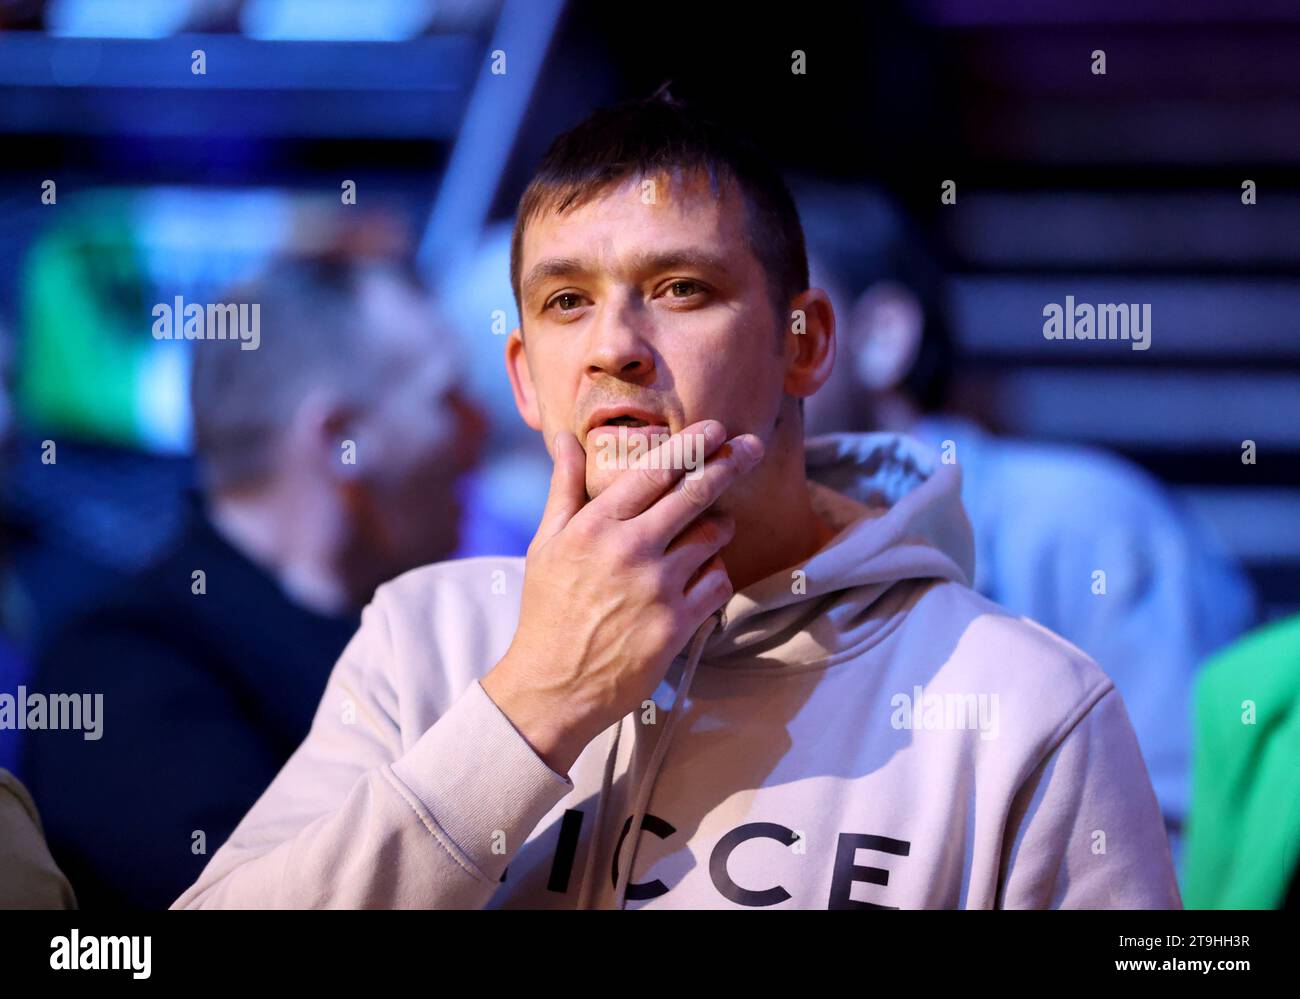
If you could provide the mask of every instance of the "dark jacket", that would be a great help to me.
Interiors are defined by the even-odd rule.
[[[332,667],[359,623],[358,616],[324,617],[292,604],[273,579],[219,536],[192,495],[190,522],[177,544],[166,556],[63,628],[40,654],[30,689],[35,692],[103,694],[101,736],[91,741],[78,731],[27,731],[23,773],[41,813],[52,852],[73,885],[82,908],[123,907],[165,908],[190,884],[305,737]],[[205,572],[204,593],[195,593],[194,571]]]

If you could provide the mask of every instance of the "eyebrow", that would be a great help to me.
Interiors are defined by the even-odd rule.
[[[728,268],[725,258],[711,252],[688,248],[674,250],[654,251],[637,254],[630,259],[629,268],[634,274],[683,268],[726,273]],[[553,278],[591,274],[591,269],[583,260],[570,258],[549,258],[540,262],[532,268],[522,283],[523,299],[529,300],[540,285]]]
[[[550,258],[540,262],[532,268],[522,283],[522,299],[530,300],[536,289],[541,285],[554,278],[587,272],[583,262],[575,258]]]

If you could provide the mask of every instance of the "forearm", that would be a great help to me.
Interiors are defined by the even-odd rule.
[[[317,790],[316,759],[332,759],[333,749],[323,742],[303,747],[195,883],[172,907],[395,907],[480,908],[490,900],[508,863],[540,820],[573,787],[566,779],[552,772],[475,683],[401,758],[361,773],[334,808],[307,818],[302,801]]]

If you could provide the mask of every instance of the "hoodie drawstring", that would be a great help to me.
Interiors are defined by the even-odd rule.
[[[657,777],[687,696],[706,641],[723,619],[723,611],[719,610],[698,628],[692,640],[683,674],[673,701],[664,731],[655,746],[637,794],[630,827],[630,842],[625,842],[625,854],[621,857],[615,887],[615,908],[625,908],[626,892],[642,831],[641,827]],[[595,880],[592,875],[600,844],[600,833],[603,828],[606,803],[612,783],[624,717],[613,726],[597,810],[592,840],[585,866],[578,908],[589,908]]]
[[[624,718],[620,718],[609,730],[611,733],[600,794],[598,800],[591,842],[585,864],[577,909],[589,909],[592,891],[595,881],[593,877],[594,863],[600,847],[600,833],[603,827],[608,793],[612,784],[615,765]]]

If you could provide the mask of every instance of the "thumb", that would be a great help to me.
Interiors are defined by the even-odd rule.
[[[558,533],[583,506],[587,502],[586,485],[586,456],[581,446],[571,432],[565,430],[557,433],[553,439],[553,451],[554,465],[547,503],[533,541],[533,546],[542,544]]]

